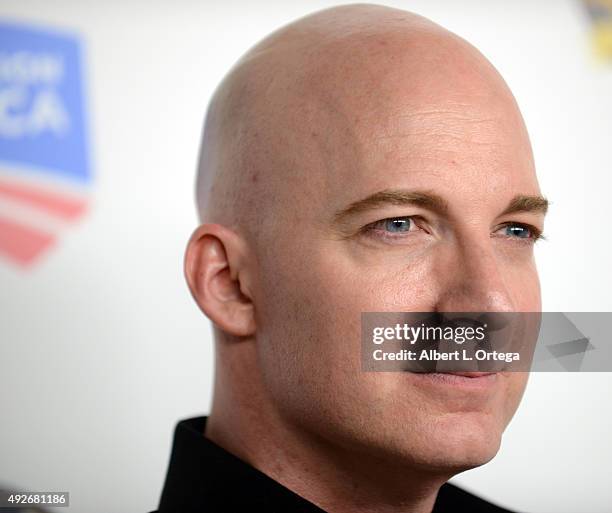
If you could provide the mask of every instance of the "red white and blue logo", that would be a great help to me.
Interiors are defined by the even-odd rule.
[[[78,37],[50,30],[0,22],[0,259],[24,266],[30,266],[55,244],[62,233],[86,211],[92,178],[88,158],[80,46]]]

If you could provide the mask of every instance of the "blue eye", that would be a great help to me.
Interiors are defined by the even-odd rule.
[[[383,220],[382,223],[384,223],[384,229],[389,232],[394,233],[401,233],[410,231],[410,229],[412,222],[409,217],[401,217],[399,218],[391,218]]]
[[[524,238],[522,239],[531,238],[535,238],[530,228],[526,226],[518,224],[511,224],[504,227],[504,234],[509,237]]]
[[[398,217],[391,217],[378,220],[365,226],[361,230],[362,233],[386,243],[393,244],[406,244],[413,241],[414,236],[427,231],[421,225],[419,216],[400,216]]]

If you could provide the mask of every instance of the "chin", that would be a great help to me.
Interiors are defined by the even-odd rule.
[[[500,448],[502,431],[497,421],[483,414],[470,413],[468,414],[454,414],[442,419],[433,421],[426,437],[426,444],[421,452],[421,458],[423,465],[435,471],[442,471],[456,473],[471,469],[485,464],[495,457]]]

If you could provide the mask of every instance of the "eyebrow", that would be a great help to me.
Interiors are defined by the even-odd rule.
[[[363,199],[354,202],[335,213],[334,218],[337,222],[344,222],[347,218],[388,205],[406,205],[417,206],[432,211],[441,215],[447,215],[449,208],[445,199],[438,195],[429,191],[412,191],[387,189],[375,193]],[[546,214],[549,203],[544,197],[533,195],[517,195],[511,200],[506,208],[499,216],[522,212],[530,212]]]
[[[418,206],[435,212],[443,215],[448,212],[448,206],[446,201],[441,197],[433,193],[426,191],[415,191],[395,190],[387,189],[375,193],[363,199],[355,201],[343,209],[337,212],[334,217],[336,221],[341,222],[350,217],[387,205],[407,205]]]
[[[521,212],[536,213],[540,213],[544,215],[547,213],[549,204],[548,200],[544,197],[531,195],[516,195],[510,202],[504,211],[500,215],[504,215]]]

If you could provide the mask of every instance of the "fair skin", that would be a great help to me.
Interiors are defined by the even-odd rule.
[[[496,454],[505,428],[517,408],[526,383],[526,373],[497,373],[486,385],[439,383],[408,372],[370,373],[360,371],[360,312],[376,311],[462,312],[540,311],[540,289],[533,253],[534,236],[542,230],[545,202],[541,200],[528,135],[513,96],[498,73],[474,47],[431,22],[404,11],[369,5],[353,5],[322,11],[279,30],[247,53],[221,84],[212,101],[203,138],[198,191],[201,225],[189,240],[184,271],[195,301],[214,324],[216,356],[214,398],[205,436],[329,512],[431,512],[439,487],[455,474],[486,463]],[[384,219],[400,219],[408,229],[396,234]],[[527,239],[508,235],[507,225],[524,227]]]

